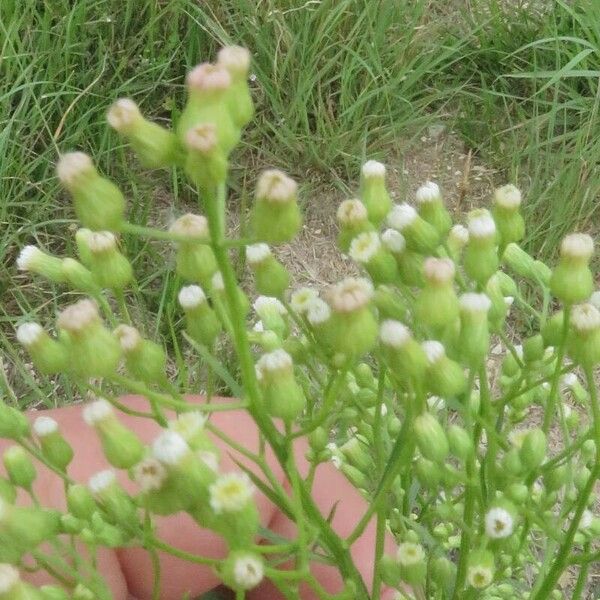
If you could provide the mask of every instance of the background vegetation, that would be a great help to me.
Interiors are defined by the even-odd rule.
[[[169,211],[172,201],[186,202],[187,187],[168,172],[150,176],[141,171],[104,124],[106,107],[118,96],[131,96],[156,120],[175,120],[186,70],[195,63],[213,57],[215,48],[227,42],[249,46],[254,54],[253,85],[258,114],[236,159],[239,193],[246,189],[244,166],[267,163],[293,170],[296,177],[311,184],[308,202],[317,202],[323,189],[344,186],[366,154],[386,160],[421,144],[421,132],[435,122],[459,133],[466,150],[497,171],[498,182],[515,181],[525,190],[529,228],[528,247],[552,257],[562,234],[570,230],[597,231],[600,221],[597,198],[600,191],[600,116],[600,4],[596,1],[452,0],[130,0],[3,0],[0,4],[0,320],[0,343],[5,351],[10,379],[27,383],[21,402],[47,402],[55,382],[35,382],[12,341],[17,315],[56,310],[61,290],[35,285],[18,289],[14,259],[19,248],[32,241],[59,253],[71,250],[71,206],[58,187],[53,168],[58,152],[78,148],[92,152],[104,172],[127,184],[132,219],[143,223]],[[145,267],[140,285],[146,309],[158,315],[157,328],[173,330],[174,284],[164,274],[158,248]],[[128,241],[129,255],[139,262],[139,242]]]

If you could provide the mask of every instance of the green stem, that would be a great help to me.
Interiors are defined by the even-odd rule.
[[[581,600],[587,581],[587,578],[589,570],[589,563],[587,562],[581,565],[576,585],[573,591],[572,600]],[[584,551],[589,552],[590,543],[589,542],[584,545]]]
[[[176,548],[162,541],[155,537],[153,537],[148,541],[154,548],[171,555],[189,562],[216,567],[221,563],[221,560],[207,557],[202,557]]]

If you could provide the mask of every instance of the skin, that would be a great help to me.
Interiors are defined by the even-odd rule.
[[[99,568],[111,588],[115,600],[150,600],[152,591],[152,569],[148,552],[138,548],[123,548],[118,550],[102,549],[99,554]],[[343,537],[348,536],[367,507],[365,500],[329,462],[318,466],[312,495],[325,517],[336,506],[332,526]],[[97,437],[83,421],[80,406],[70,406],[47,411],[27,413],[32,421],[41,414],[49,415],[58,421],[61,432],[74,448],[75,457],[69,468],[69,475],[78,482],[86,483],[91,475],[109,467],[104,457]],[[188,593],[193,598],[218,586],[219,579],[210,567],[195,564],[161,553],[162,584],[160,598],[164,600],[179,600]],[[202,529],[183,512],[173,516],[157,518],[157,534],[160,539],[180,549],[203,556],[224,557],[228,551],[224,543],[215,533]],[[258,430],[249,415],[243,411],[214,412],[210,421],[240,444],[253,451],[258,449]],[[38,477],[35,484],[35,490],[43,505],[60,509],[66,508],[62,480],[38,463]],[[368,586],[372,578],[375,537],[375,525],[372,521],[364,533],[351,547],[353,558]],[[286,538],[295,538],[295,526],[257,490],[256,497],[263,526]],[[132,417],[119,413],[119,419],[149,444],[160,428],[150,419]],[[217,438],[213,438],[221,450],[220,472],[239,471],[234,458],[258,473],[252,463],[232,450]],[[312,564],[311,569],[322,585],[329,592],[341,591],[342,585],[336,570],[324,564]],[[284,597],[265,579],[260,586],[246,594],[249,600],[275,600]],[[309,467],[304,457],[307,447],[305,440],[298,440],[294,448],[301,475],[306,476]],[[136,397],[127,397],[122,399],[129,407],[138,410],[148,410],[146,400]],[[285,488],[289,486],[281,469],[272,455],[267,455],[270,466]],[[119,473],[120,482],[129,492],[136,493],[136,487],[124,473]],[[38,573],[29,578],[35,584],[54,583],[45,573]],[[312,600],[317,598],[310,589],[304,588],[301,594],[302,600]],[[394,591],[384,588],[380,599],[387,600],[394,597]],[[386,553],[393,553],[394,544],[389,536],[386,540]],[[6,440],[0,440],[0,453],[10,445]],[[202,398],[194,397],[191,401],[202,402]]]

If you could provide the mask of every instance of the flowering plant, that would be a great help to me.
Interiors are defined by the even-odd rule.
[[[344,279],[324,292],[308,287],[289,292],[290,275],[271,247],[292,240],[302,224],[296,182],[274,169],[259,175],[245,239],[228,238],[225,226],[228,160],[254,110],[246,80],[250,58],[243,48],[223,48],[216,64],[202,64],[188,73],[188,99],[173,132],[146,120],[131,100],[121,98],[108,110],[108,120],[148,168],[181,167],[195,188],[204,214],[184,214],[166,231],[127,222],[124,195],[81,151],[61,155],[56,172],[70,194],[81,228],[76,232],[77,259],[55,257],[31,245],[22,250],[17,266],[85,296],[59,312],[54,333],[35,322],[22,322],[16,336],[41,374],[66,373],[83,390],[96,396],[83,410],[83,419],[98,435],[109,469],[94,474],[85,486],[68,473],[74,452],[53,418],[39,415],[31,428],[25,416],[6,403],[0,404],[0,436],[15,442],[2,456],[7,476],[0,481],[0,599],[111,598],[92,558],[99,547],[141,546],[151,554],[155,568],[152,598],[160,598],[159,552],[213,567],[221,580],[241,597],[268,577],[287,598],[299,598],[302,583],[320,599],[380,598],[383,585],[396,590],[397,598],[560,598],[560,576],[568,569],[579,569],[571,598],[582,598],[590,565],[599,558],[600,519],[593,515],[594,488],[600,473],[600,411],[593,371],[600,362],[600,299],[589,268],[594,242],[585,234],[570,234],[563,240],[557,265],[551,269],[518,246],[524,235],[520,190],[509,184],[494,191],[491,208],[470,211],[465,226],[453,223],[437,185],[429,181],[416,192],[416,204],[393,204],[386,187],[384,164],[370,160],[362,167],[359,198],[343,201],[338,211],[340,249],[352,258],[363,275]],[[132,323],[134,271],[121,242],[130,235],[174,244],[184,339],[238,399],[219,401],[209,392],[203,403],[192,403],[168,375],[166,348]],[[369,501],[347,535],[342,536],[315,504],[313,484],[319,465],[331,461]],[[157,517],[182,512],[224,539],[229,550],[223,559],[189,554],[161,541],[153,527]],[[211,422],[213,413],[246,410],[260,431],[258,451],[243,448]],[[37,473],[32,457],[63,479],[67,508],[61,512],[39,505],[32,487]],[[295,524],[295,535],[285,540],[262,529],[253,493],[257,488]],[[363,580],[350,550],[373,520],[376,524],[372,581]],[[243,454],[257,469],[221,472],[215,435]],[[243,250],[259,296],[252,303],[236,278],[231,254]],[[344,580],[343,590],[327,591],[311,571],[312,563],[333,564]],[[161,430],[149,445],[124,423],[122,413],[156,421]],[[507,320],[510,309],[522,311],[532,328],[521,344],[513,344]],[[64,585],[37,588],[21,579],[18,568],[45,569]],[[232,372],[219,360],[218,341],[226,339],[234,346],[239,372]],[[69,549],[65,534],[88,547],[90,559],[63,560]],[[124,392],[142,396],[147,408],[134,411],[119,398]],[[293,443],[306,439],[307,474],[302,474]],[[17,487],[34,498],[31,507],[16,503]],[[116,471],[135,482],[136,492],[124,488]],[[396,553],[385,553],[385,537],[395,538]],[[285,472],[286,486],[274,475],[273,462]],[[559,440],[549,446],[549,433]]]

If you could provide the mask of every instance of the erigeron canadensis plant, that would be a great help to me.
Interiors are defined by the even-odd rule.
[[[33,424],[8,404],[0,404],[0,435],[16,443],[2,456],[8,477],[0,480],[0,599],[109,598],[110,594],[91,564],[51,560],[46,541],[55,555],[68,554],[62,533],[92,548],[136,545],[212,566],[240,599],[266,576],[289,598],[298,598],[299,583],[307,582],[320,599],[378,599],[384,584],[398,590],[398,598],[542,600],[562,597],[559,580],[567,568],[578,571],[571,598],[582,598],[590,565],[599,559],[600,519],[594,515],[595,485],[600,474],[600,410],[594,376],[600,360],[600,301],[590,269],[594,241],[581,232],[565,237],[553,270],[518,246],[524,235],[520,191],[510,184],[495,190],[490,207],[469,212],[464,225],[453,223],[438,186],[430,181],[416,191],[416,203],[391,204],[384,165],[370,159],[362,168],[357,198],[343,201],[337,213],[340,249],[354,260],[363,275],[344,279],[327,289],[289,289],[290,276],[272,246],[292,240],[301,226],[297,183],[282,171],[269,170],[259,175],[246,239],[230,239],[225,228],[229,155],[254,112],[246,81],[250,57],[244,48],[224,48],[215,64],[201,64],[187,76],[188,100],[172,132],[146,120],[132,100],[120,99],[108,110],[108,123],[128,141],[144,167],[180,167],[195,187],[205,214],[184,214],[166,231],[128,223],[124,195],[81,151],[61,155],[57,175],[71,196],[81,227],[75,235],[79,259],[54,257],[31,245],[21,250],[17,267],[85,296],[61,310],[54,327],[26,321],[17,327],[17,338],[43,374],[64,373],[97,398],[86,406],[82,417],[99,437],[108,466],[83,486],[68,475],[73,451],[53,419],[41,415]],[[222,403],[191,404],[168,376],[166,350],[132,324],[127,306],[135,278],[122,241],[132,235],[174,245],[184,339],[239,398]],[[246,409],[260,430],[261,451],[245,453],[263,473],[262,479],[246,471],[221,473],[217,448],[208,433],[212,411]],[[331,460],[369,501],[350,534],[341,538],[315,505],[312,490],[316,469]],[[224,560],[188,555],[159,540],[152,525],[156,517],[182,511],[223,537],[230,551]],[[26,508],[15,504],[17,487],[30,494],[36,475],[34,457],[64,480],[66,508],[62,513],[36,504]],[[259,519],[252,493],[256,485],[297,524],[296,537],[258,545]],[[121,422],[119,393],[135,393],[147,399],[148,409],[135,415],[155,420],[163,429],[148,446]],[[373,582],[367,587],[348,551],[372,520],[376,521]],[[318,560],[336,565],[346,585],[336,596],[323,589],[305,565]],[[27,554],[67,586],[36,588],[19,578]],[[244,246],[258,297],[252,300],[234,276],[233,254]],[[520,344],[512,342],[509,311],[522,311],[533,327]],[[218,339],[229,339],[235,350],[240,374],[229,372],[215,350]],[[309,475],[300,476],[291,443],[302,436],[308,440]],[[286,474],[290,491],[283,489],[264,458],[267,446]],[[126,471],[139,490],[131,495],[119,484],[114,470]],[[384,537],[391,533],[397,542],[396,554],[384,555]],[[160,598],[160,573],[155,572],[153,598]],[[547,445],[551,428],[561,443]],[[540,302],[526,302],[524,287]]]

